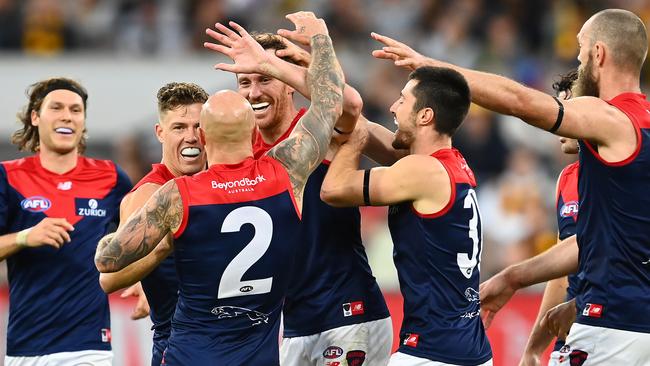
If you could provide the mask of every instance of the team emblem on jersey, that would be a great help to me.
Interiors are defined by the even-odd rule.
[[[45,197],[39,196],[33,196],[24,199],[21,201],[21,205],[22,209],[32,212],[42,212],[48,210],[51,206],[51,201]]]
[[[578,201],[569,201],[562,206],[560,210],[560,215],[565,218],[568,217],[574,217],[578,214],[579,208],[579,206]]]
[[[355,302],[347,303],[343,304],[343,312],[345,317],[360,315],[364,314],[364,305],[362,301],[359,301]]]
[[[479,292],[474,289],[470,287],[469,287],[465,290],[465,294],[464,292],[466,299],[470,302],[475,302],[479,301]]]
[[[219,307],[214,307],[211,311],[212,314],[216,315],[218,319],[236,318],[246,315],[253,324],[250,325],[254,326],[263,323],[268,323],[269,318],[268,314],[265,314],[254,310],[241,307],[231,306],[217,306]]]
[[[417,345],[419,341],[419,334],[411,333],[407,333],[403,341],[403,345],[413,347],[417,347]]]
[[[106,209],[100,208],[98,200],[94,199],[79,199],[79,198],[75,200],[76,206],[77,216],[105,217],[107,213]]]
[[[360,366],[364,363],[366,354],[367,353],[361,350],[352,350],[347,353],[346,356],[347,365],[350,366]]]
[[[323,353],[323,357],[327,359],[335,359],[341,357],[343,354],[343,349],[337,346],[328,346]]]

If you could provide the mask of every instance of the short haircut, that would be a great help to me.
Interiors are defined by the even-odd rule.
[[[262,47],[263,49],[267,50],[271,49],[276,50],[282,50],[287,48],[287,46],[284,42],[282,37],[276,34],[270,33],[264,33],[252,32],[251,34],[252,38],[256,40]],[[282,57],[283,60],[291,63],[296,64],[295,61],[288,57]]]
[[[45,98],[51,91],[63,89],[72,91],[76,93],[82,98],[84,109],[84,117],[86,112],[88,94],[85,88],[79,83],[71,79],[62,77],[55,77],[36,82],[29,87],[26,93],[29,101],[27,105],[17,115],[19,122],[22,123],[22,128],[14,132],[11,137],[11,142],[19,147],[19,151],[26,151],[37,152],[40,147],[40,137],[37,126],[33,126],[31,122],[31,115],[33,110],[40,114],[40,109]],[[79,143],[78,148],[79,153],[84,153],[86,146],[86,137],[85,131]]]
[[[424,108],[430,108],[434,111],[435,119],[435,128],[437,132],[450,136],[453,136],[455,132],[467,115],[470,105],[471,100],[470,95],[470,90],[466,80],[459,72],[448,68],[426,66],[414,70],[409,76],[409,80],[417,80],[418,82],[413,89],[413,93],[416,99],[413,111],[415,113]]]
[[[197,103],[202,104],[206,102],[209,96],[203,88],[194,83],[176,82],[172,82],[165,85],[159,89],[157,94],[158,104],[158,110],[160,114],[177,108],[182,106],[186,106]]]
[[[591,34],[586,35],[591,38],[592,46],[597,40],[605,43],[610,49],[612,59],[617,66],[623,69],[636,72],[640,72],[646,57],[648,46],[648,39],[646,29],[642,20],[636,15],[630,11],[619,9],[608,9],[596,13],[592,18]]]
[[[578,74],[578,69],[574,69],[563,75],[561,75],[559,80],[555,81],[552,85],[553,90],[557,93],[555,94],[558,95],[562,92],[569,96],[571,95],[571,90],[575,81],[577,80]]]

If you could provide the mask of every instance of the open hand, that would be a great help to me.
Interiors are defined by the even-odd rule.
[[[428,59],[405,44],[389,37],[378,34],[379,33],[371,33],[372,38],[386,45],[379,50],[375,50],[371,53],[375,58],[392,60],[396,66],[403,67],[411,71],[423,66],[430,64],[426,61],[432,61],[432,59]]]
[[[234,64],[219,63],[214,66],[217,69],[237,73],[259,73],[271,76],[271,58],[273,55],[265,51],[261,45],[256,41],[250,35],[243,27],[232,21],[228,23],[235,31],[220,23],[215,24],[216,31],[210,28],[206,29],[206,34],[220,43],[205,42],[204,47],[223,54],[234,60]]]
[[[287,19],[294,23],[296,30],[292,31],[284,29],[279,29],[277,33],[283,37],[304,46],[309,46],[313,36],[320,34],[328,35],[328,29],[323,19],[317,18],[313,12],[300,11],[298,12],[286,15]]]

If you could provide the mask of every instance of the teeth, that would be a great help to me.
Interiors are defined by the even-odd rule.
[[[394,122],[397,127],[398,125],[398,123],[396,118],[394,118]]]
[[[251,105],[254,110],[259,110],[267,107],[271,104],[268,102],[263,102],[254,104]]]
[[[199,148],[189,147],[191,148],[186,148],[182,149],[181,154],[182,156],[189,157],[195,157],[199,155],[201,151]]]
[[[74,131],[72,129],[63,127],[58,127],[60,128],[56,128],[55,130],[57,133],[68,134],[72,134]]]

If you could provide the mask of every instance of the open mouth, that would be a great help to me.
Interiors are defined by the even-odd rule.
[[[66,127],[58,127],[60,128],[56,128],[55,131],[56,133],[66,135],[70,135],[74,134],[74,130],[71,129]]]
[[[261,102],[259,103],[251,104],[252,107],[255,112],[262,112],[266,110],[270,105],[270,103],[268,102]]]
[[[200,155],[201,151],[199,148],[193,147],[186,147],[181,150],[181,156],[188,159],[192,159],[196,158]]]

